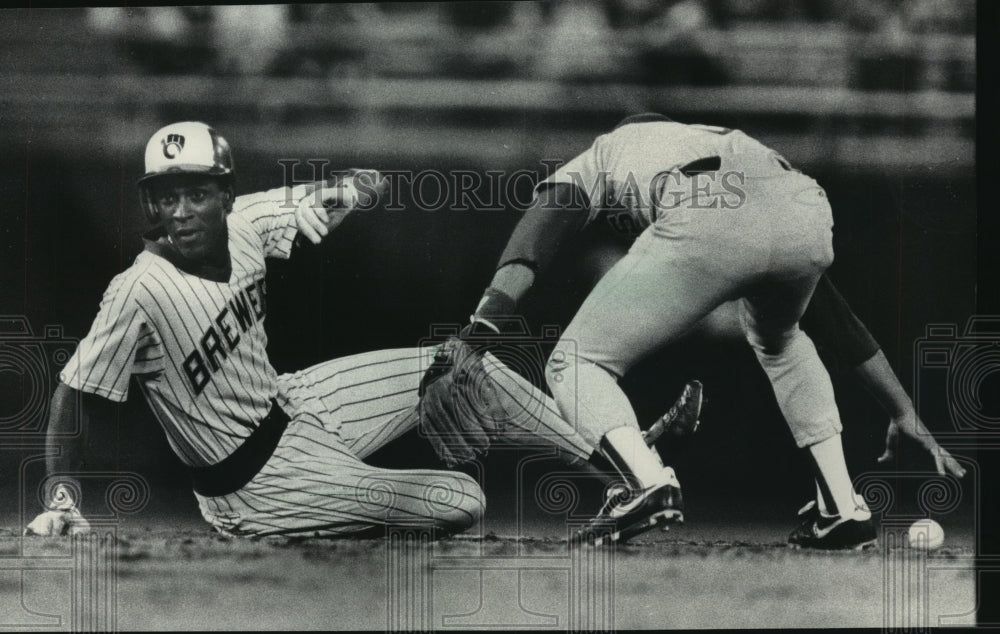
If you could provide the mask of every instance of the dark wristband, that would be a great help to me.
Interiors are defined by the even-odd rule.
[[[518,264],[530,269],[533,273],[537,274],[539,267],[537,262],[521,257],[517,257],[510,259],[501,261],[496,268],[496,271],[508,265]]]
[[[510,316],[515,314],[517,301],[506,293],[493,287],[487,287],[473,316],[475,318],[489,319],[495,317]]]

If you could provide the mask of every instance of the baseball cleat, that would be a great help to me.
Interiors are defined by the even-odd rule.
[[[623,500],[627,499],[629,492],[628,486],[624,483],[617,483],[608,488],[605,495],[605,504],[607,505],[608,501],[617,496]],[[668,532],[671,522],[665,522],[660,524],[661,531]]]
[[[669,410],[647,429],[642,433],[647,445],[653,445],[664,432],[676,437],[688,436],[696,432],[700,423],[699,419],[703,402],[703,384],[697,380],[692,380],[686,384],[681,394]]]
[[[838,550],[851,550],[860,551],[877,545],[877,536],[874,524],[871,518],[862,520],[824,515],[819,512],[814,500],[800,510],[798,514],[802,521],[790,535],[788,541],[790,547],[797,549]]]
[[[585,526],[574,534],[570,541],[573,544],[588,543],[597,546],[613,543],[623,543],[640,534],[656,527],[668,527],[671,523],[683,523],[683,503],[679,484],[671,468],[664,468],[666,481],[637,494],[624,487],[610,490],[606,501],[598,515]]]

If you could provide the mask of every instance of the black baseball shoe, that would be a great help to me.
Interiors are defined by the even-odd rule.
[[[802,521],[790,535],[788,541],[791,547],[797,549],[838,550],[863,550],[877,545],[877,536],[874,524],[871,518],[860,520],[820,514],[814,499],[801,509],[798,514]]]
[[[664,482],[638,494],[623,486],[617,491],[609,492],[608,498],[598,515],[585,526],[574,534],[570,541],[571,545],[587,543],[597,546],[613,543],[623,543],[635,536],[656,527],[683,522],[683,504],[680,487],[672,468],[664,467]]]

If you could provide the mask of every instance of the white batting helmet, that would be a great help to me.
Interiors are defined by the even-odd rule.
[[[154,223],[159,221],[157,212],[152,203],[146,184],[157,177],[175,174],[202,174],[223,178],[228,186],[232,185],[234,165],[229,143],[211,127],[204,123],[188,121],[169,124],[152,135],[145,148],[145,173],[139,180],[140,197],[143,209],[149,219]]]

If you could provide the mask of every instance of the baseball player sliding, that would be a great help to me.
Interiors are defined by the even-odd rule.
[[[64,368],[51,402],[46,509],[28,525],[25,533],[51,535],[89,529],[80,509],[80,488],[72,475],[81,458],[81,448],[57,437],[62,431],[87,423],[94,399],[125,400],[133,376],[176,454],[189,470],[202,516],[219,531],[234,535],[304,534],[328,537],[356,535],[390,526],[433,526],[445,533],[467,530],[483,514],[485,502],[479,485],[464,473],[436,470],[388,470],[366,465],[365,457],[418,424],[419,382],[435,358],[436,348],[383,350],[336,359],[290,374],[277,375],[266,354],[265,257],[288,258],[298,233],[317,243],[352,210],[359,194],[377,194],[379,184],[371,172],[359,172],[352,180],[318,183],[234,197],[232,152],[223,137],[204,123],[182,122],[158,130],[145,147],[145,174],[139,182],[141,205],[154,227],[133,264],[110,282],[90,330]],[[490,381],[477,381],[476,389],[489,391],[482,434],[493,439],[511,430],[559,448],[568,460],[587,458],[593,447],[568,427],[542,392],[486,355],[474,367]]]
[[[900,431],[920,440],[935,457],[938,470],[960,476],[965,472],[932,438],[917,416],[877,346],[823,273],[832,261],[832,216],[824,191],[811,179],[791,167],[783,157],[738,130],[678,123],[653,113],[630,117],[536,187],[536,199],[512,234],[493,279],[477,307],[464,336],[504,339],[502,316],[511,315],[539,272],[550,263],[562,241],[584,226],[601,220],[633,244],[606,272],[580,308],[548,361],[546,378],[561,411],[613,463],[632,492],[625,500],[612,497],[579,539],[595,542],[625,539],[644,530],[682,518],[680,487],[675,475],[643,441],[632,408],[616,381],[640,358],[700,325],[705,328],[736,321],[768,376],[797,444],[808,450],[816,467],[817,499],[802,510],[803,521],[789,539],[794,546],[818,548],[858,548],[874,543],[876,537],[870,514],[853,490],[840,443],[841,426],[830,380],[814,346],[798,325],[816,289],[811,321],[833,359],[856,370],[893,416],[882,461],[891,459],[895,439]]]

